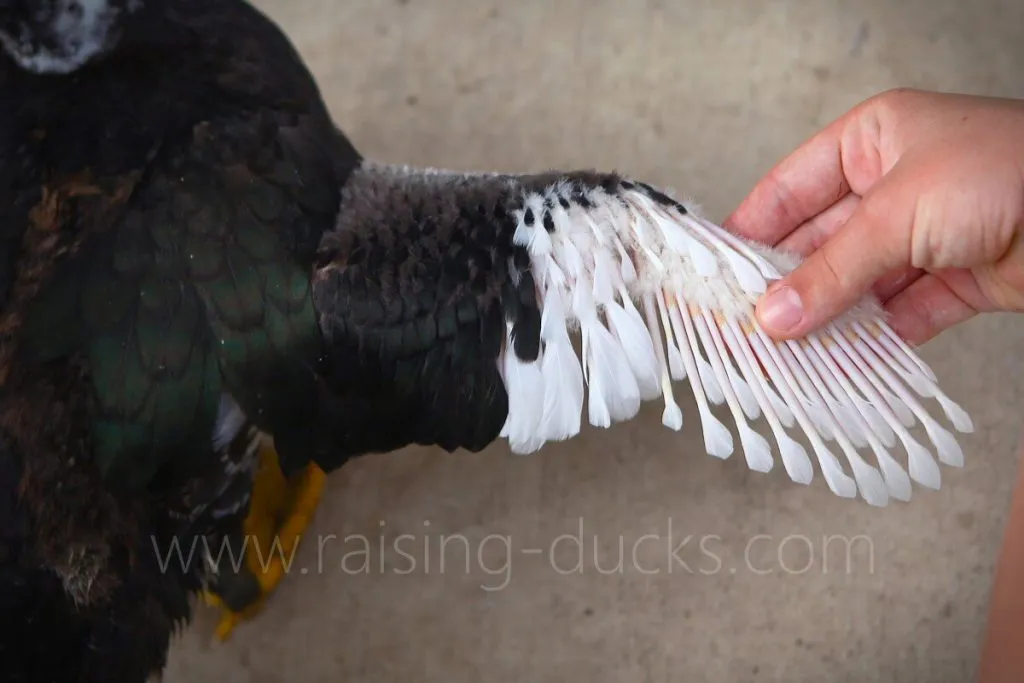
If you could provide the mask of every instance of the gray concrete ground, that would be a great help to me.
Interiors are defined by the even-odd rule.
[[[581,681],[950,683],[971,680],[976,665],[991,578],[1013,474],[1021,411],[1023,320],[991,315],[949,332],[922,350],[950,392],[974,416],[978,433],[964,440],[968,463],[963,471],[944,470],[944,490],[880,510],[832,496],[819,476],[810,488],[791,484],[782,473],[750,474],[739,456],[722,463],[704,455],[694,421],[681,435],[662,429],[657,406],[609,432],[587,429],[581,437],[523,460],[499,444],[478,455],[416,448],[357,462],[333,476],[313,530],[328,541],[303,546],[290,576],[262,617],[221,647],[210,641],[214,615],[207,609],[175,645],[167,682],[514,682]],[[385,160],[461,168],[516,170],[585,166],[621,170],[694,196],[716,220],[724,217],[766,169],[805,137],[867,95],[898,85],[1024,97],[1024,4],[1016,0],[774,0],[498,1],[428,0],[261,0],[258,4],[283,25],[311,65],[338,120],[364,154]],[[360,572],[363,548],[350,534],[369,538],[369,569]],[[671,559],[669,548],[692,536],[680,554],[690,570]],[[582,520],[582,571],[572,541]],[[848,550],[831,537],[858,538]],[[488,534],[506,535],[511,552]],[[444,535],[461,539],[439,548]]]

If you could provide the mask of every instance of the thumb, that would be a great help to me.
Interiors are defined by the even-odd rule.
[[[756,307],[756,316],[767,334],[776,339],[785,339],[803,336],[825,324],[857,303],[883,275],[910,264],[913,223],[917,197],[902,190],[897,178],[881,180],[861,202],[857,209],[839,230],[789,275],[773,284],[761,298]]]

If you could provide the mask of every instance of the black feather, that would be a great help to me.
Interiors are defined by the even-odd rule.
[[[318,419],[322,436],[334,432],[320,444],[315,457],[322,468],[333,469],[350,457],[417,444],[480,450],[496,439],[507,417],[508,397],[498,364],[503,350],[526,362],[536,361],[541,351],[541,305],[529,250],[515,241],[517,215],[528,226],[542,226],[549,232],[555,228],[551,213],[555,206],[591,205],[584,193],[596,189],[618,192],[619,177],[592,173],[546,174],[521,177],[418,173],[369,165],[350,176],[345,186],[336,230],[323,236],[314,283],[314,298],[327,350],[326,393]],[[544,197],[540,214],[522,201],[530,192]],[[545,192],[557,184],[572,189],[566,197]],[[511,345],[506,350],[508,326]]]
[[[310,277],[321,236],[333,227],[341,186],[360,156],[335,127],[310,73],[280,29],[243,0],[147,0],[136,13],[119,13],[110,50],[74,73],[41,75],[22,70],[9,54],[9,41],[0,51],[0,431],[6,442],[0,449],[0,614],[7,628],[0,640],[0,679],[14,683],[142,683],[164,666],[171,634],[189,618],[189,596],[199,588],[206,572],[199,551],[190,563],[162,568],[154,544],[166,551],[175,539],[187,553],[198,538],[212,542],[239,529],[251,486],[251,466],[237,446],[219,453],[210,441],[221,395],[232,394],[258,426],[273,432],[283,463],[307,457],[316,439],[306,416],[319,404],[320,335],[311,302]],[[27,19],[41,22],[31,1],[4,10],[3,31]],[[386,310],[363,295],[371,318]]]

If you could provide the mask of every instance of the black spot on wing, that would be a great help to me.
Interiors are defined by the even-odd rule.
[[[553,219],[549,211],[545,211],[543,218],[543,226],[545,230],[549,233],[554,233],[555,229]]]
[[[540,333],[541,313],[537,299],[537,287],[530,267],[531,263],[527,249],[515,246],[512,268],[513,276],[507,281],[503,291],[503,306],[506,318],[512,323],[512,333],[513,351],[522,361],[531,362],[539,358],[540,346]]]

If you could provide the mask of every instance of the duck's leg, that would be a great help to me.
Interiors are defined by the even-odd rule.
[[[311,521],[319,502],[325,479],[324,471],[312,463],[288,480],[280,470],[277,453],[270,444],[261,447],[259,468],[255,478],[248,514],[237,537],[228,540],[238,556],[245,555],[237,573],[225,572],[217,576],[216,585],[204,595],[206,602],[221,609],[223,614],[215,635],[220,641],[226,640],[238,624],[255,616],[291,567],[301,536]]]

